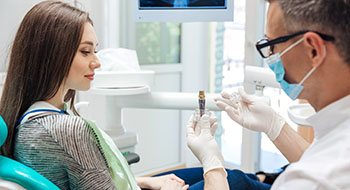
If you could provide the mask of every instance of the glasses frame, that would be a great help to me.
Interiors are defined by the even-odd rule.
[[[273,55],[273,53],[274,45],[285,42],[297,36],[304,34],[308,32],[313,32],[319,35],[323,40],[328,41],[335,41],[335,39],[333,36],[314,31],[304,30],[306,31],[300,31],[292,34],[279,37],[272,40],[269,40],[266,38],[259,40],[256,44],[256,48],[260,55],[264,58],[266,58],[272,55]],[[261,49],[262,49],[269,46],[271,46],[270,53],[270,55],[266,56],[264,54]]]

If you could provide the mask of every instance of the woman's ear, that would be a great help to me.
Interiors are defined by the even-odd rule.
[[[308,33],[304,34],[304,44],[306,48],[306,51],[307,55],[312,62],[312,66],[315,67],[316,67],[323,63],[327,53],[325,41],[316,33],[312,32],[306,32]]]

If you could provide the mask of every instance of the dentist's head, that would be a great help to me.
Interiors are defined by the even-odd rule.
[[[269,0],[270,5],[268,10],[266,32],[266,38],[258,42],[256,46],[261,55],[275,73],[277,81],[280,83],[282,88],[292,99],[301,98],[307,99],[317,111],[331,103],[349,94],[350,92],[350,38],[348,34],[350,33],[350,2],[346,0],[333,0],[335,1],[321,0],[314,1],[306,0]]]
[[[12,46],[6,80],[1,98],[0,113],[9,127],[9,135],[6,144],[2,149],[2,153],[8,156],[12,156],[12,148],[13,130],[19,117],[36,101],[45,100],[43,101],[53,100],[51,104],[57,104],[64,101],[74,101],[75,90],[87,90],[90,86],[91,80],[93,80],[94,69],[100,66],[95,54],[95,50],[97,43],[97,39],[92,24],[92,22],[87,13],[60,1],[44,1],[34,6],[25,16],[19,27]]]

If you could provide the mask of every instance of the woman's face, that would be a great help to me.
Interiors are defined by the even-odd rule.
[[[81,41],[78,49],[74,57],[67,79],[65,85],[65,89],[68,90],[68,89],[86,91],[91,87],[91,83],[94,78],[94,70],[100,67],[100,63],[96,55],[97,38],[93,26],[89,23],[84,24],[84,29]]]

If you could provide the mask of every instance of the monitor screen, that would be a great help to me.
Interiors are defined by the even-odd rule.
[[[137,4],[136,17],[137,21],[160,21],[169,22],[173,21],[178,22],[193,22],[216,21],[233,21],[233,0],[136,0]]]
[[[140,0],[140,9],[172,9],[176,8],[181,9],[202,9],[200,8],[207,9],[205,8],[214,9],[225,9],[226,7],[226,0]]]

